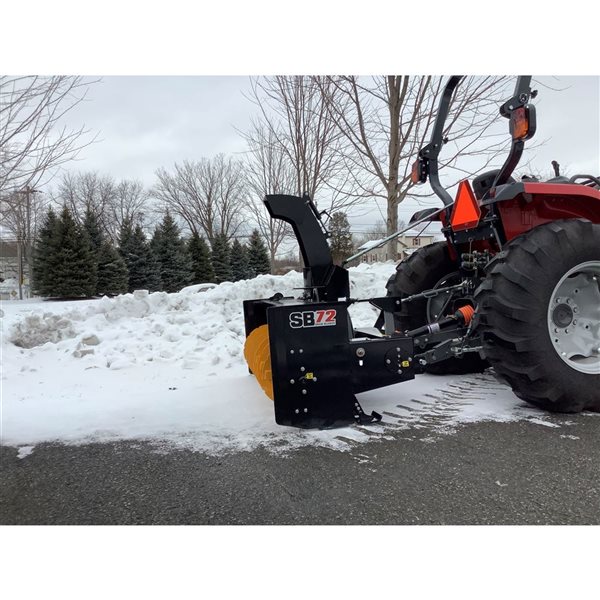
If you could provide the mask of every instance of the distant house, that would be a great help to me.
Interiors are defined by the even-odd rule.
[[[434,243],[440,239],[440,234],[435,232],[423,232],[422,227],[410,229],[397,238],[397,250],[401,260],[405,259],[421,247]],[[375,240],[366,242],[359,247],[358,251],[369,249],[369,251],[360,258],[360,262],[370,263],[387,261],[392,259],[388,253],[388,245],[374,248],[382,240]]]
[[[0,240],[0,279],[16,279],[18,276],[18,254],[16,241]]]
[[[18,283],[19,265],[19,259],[17,245],[16,241],[5,240],[0,240],[0,300],[7,300],[19,298],[19,287]],[[29,276],[26,262],[23,260],[23,277],[21,289],[24,298],[30,298],[29,280]]]

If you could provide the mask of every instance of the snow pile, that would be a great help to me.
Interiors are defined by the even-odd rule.
[[[9,341],[20,347],[29,349],[54,343],[56,350],[86,360],[86,365],[114,369],[121,369],[136,365],[158,362],[178,363],[185,369],[210,368],[218,365],[228,368],[243,361],[242,351],[245,336],[242,301],[255,298],[268,298],[279,292],[286,296],[298,296],[302,281],[301,273],[291,272],[283,276],[262,275],[254,279],[213,286],[211,290],[204,285],[191,286],[178,293],[149,293],[143,290],[113,298],[108,297],[66,310],[58,315],[51,312],[34,311],[15,323],[9,333]],[[384,263],[376,268],[363,266],[352,270],[351,293],[353,297],[366,297],[385,294],[385,282],[393,270],[392,263]],[[357,304],[351,311],[358,325],[372,325],[377,315],[376,310],[365,304]]]
[[[25,348],[31,348],[48,343],[57,343],[62,340],[75,337],[76,333],[72,321],[68,318],[48,312],[42,314],[36,313],[29,314],[21,321],[15,324],[8,339],[17,346]]]
[[[209,290],[202,286],[175,294],[138,292],[111,299],[65,302],[4,302],[2,353],[2,444],[30,446],[46,441],[58,440],[73,443],[127,439],[142,439],[216,453],[229,450],[249,450],[263,445],[271,449],[286,449],[312,444],[347,450],[350,444],[388,435],[390,431],[408,428],[451,428],[458,423],[487,419],[498,420],[530,419],[545,425],[543,414],[522,405],[506,387],[496,382],[491,375],[457,378],[420,377],[413,381],[359,395],[365,411],[376,410],[383,413],[385,422],[377,426],[328,431],[301,431],[275,425],[272,402],[266,398],[254,378],[248,374],[242,352],[245,338],[242,300],[269,297],[278,292],[298,297],[302,274],[291,272],[284,276],[261,276],[252,280],[222,284]],[[350,270],[352,298],[364,298],[384,295],[386,281],[394,270],[394,263],[362,265]],[[372,326],[378,312],[366,302],[350,307],[355,326]]]

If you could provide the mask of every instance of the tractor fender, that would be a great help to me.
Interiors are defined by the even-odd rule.
[[[498,188],[494,196],[485,200],[481,205],[489,207],[495,206],[500,217],[507,242],[535,227],[554,221],[564,219],[585,219],[600,225],[600,190],[579,184],[528,182],[522,182],[503,186]]]

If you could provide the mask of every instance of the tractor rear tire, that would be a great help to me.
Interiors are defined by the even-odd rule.
[[[581,219],[558,220],[539,226],[511,241],[488,265],[486,278],[476,292],[477,311],[475,323],[482,336],[485,355],[498,375],[508,383],[518,397],[538,407],[554,412],[600,411],[600,225]]]
[[[416,294],[431,289],[446,277],[450,276],[458,270],[456,262],[450,256],[446,242],[438,242],[419,249],[397,265],[396,272],[391,276],[386,285],[388,295],[404,297]],[[481,373],[490,365],[476,353],[467,353],[460,357],[452,358],[425,366],[426,373],[441,375],[456,374]],[[401,331],[416,329],[433,321],[427,310],[427,299],[422,299],[403,304],[401,311],[394,313],[396,330]]]

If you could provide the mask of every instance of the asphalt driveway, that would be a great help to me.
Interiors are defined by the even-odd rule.
[[[149,443],[129,442],[75,446],[48,444],[37,446],[29,456],[19,459],[15,448],[2,447],[0,462],[0,524],[600,524],[600,418],[591,414],[569,417],[554,417],[560,429],[525,421],[509,423],[479,423],[463,426],[451,434],[419,429],[397,432],[392,438],[360,444],[347,453],[308,446],[283,456],[264,450],[235,453],[217,457],[184,450],[166,450]]]

